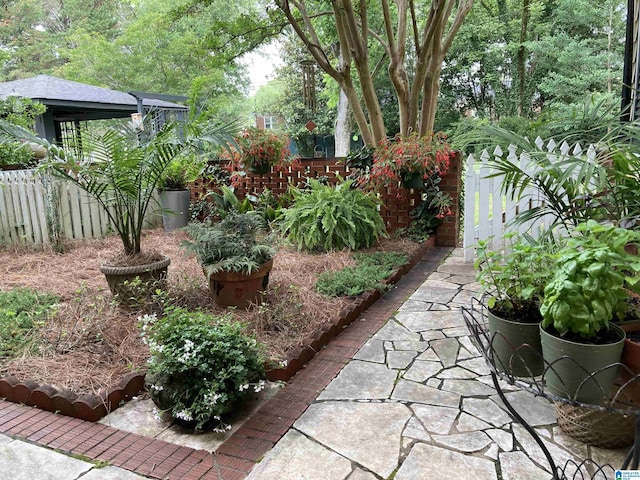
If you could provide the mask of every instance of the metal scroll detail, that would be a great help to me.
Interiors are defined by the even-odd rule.
[[[462,307],[462,314],[471,336],[471,341],[478,349],[489,369],[496,391],[512,417],[523,426],[541,448],[553,473],[553,480],[566,480],[607,479],[614,478],[615,469],[610,465],[599,465],[588,458],[580,463],[570,460],[561,466],[556,464],[549,450],[535,430],[524,419],[504,395],[499,380],[537,396],[543,397],[552,402],[586,408],[602,412],[609,412],[624,415],[636,415],[634,443],[625,459],[621,469],[637,469],[640,462],[640,405],[627,401],[625,395],[625,390],[634,382],[640,383],[640,376],[635,376],[627,366],[619,363],[610,365],[587,376],[583,382],[596,382],[595,376],[602,370],[618,368],[626,372],[629,379],[612,391],[607,400],[598,406],[577,401],[572,398],[556,395],[546,390],[545,379],[551,374],[555,373],[556,362],[550,364],[545,361],[542,375],[517,376],[510,374],[508,366],[500,363],[500,355],[496,355],[494,345],[500,333],[491,336],[489,332],[486,307],[482,301],[474,298],[469,307]],[[513,357],[521,359],[525,351],[528,359],[532,354],[527,344],[513,349]],[[576,361],[565,356],[562,361]],[[506,339],[500,337],[500,342],[505,343]]]

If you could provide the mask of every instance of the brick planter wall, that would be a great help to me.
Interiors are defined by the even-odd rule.
[[[282,172],[272,170],[264,176],[248,172],[234,192],[242,199],[248,194],[258,195],[266,188],[270,189],[276,197],[285,193],[290,184],[298,185],[304,182],[306,178],[316,178],[326,177],[330,184],[338,183],[338,176],[344,179],[350,174],[350,170],[340,158],[307,158],[301,160],[302,169]],[[393,187],[389,187],[381,190],[382,207],[380,212],[389,233],[401,228],[406,228],[410,222],[410,212],[420,201],[420,192]],[[192,201],[196,201],[209,191],[215,190],[217,186],[215,182],[199,179],[190,186]]]
[[[460,206],[462,153],[458,152],[451,160],[449,171],[442,179],[440,185],[440,190],[451,195],[452,201],[451,209],[453,214],[446,217],[441,225],[436,229],[436,245],[442,247],[453,247],[457,246],[460,232]]]

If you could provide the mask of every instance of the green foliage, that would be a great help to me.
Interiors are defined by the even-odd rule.
[[[134,90],[188,95],[194,118],[203,111],[212,112],[219,118],[218,111],[223,110],[230,99],[236,99],[246,83],[242,67],[229,59],[238,51],[231,52],[231,47],[225,52],[212,52],[208,45],[212,22],[217,22],[224,8],[224,19],[236,18],[244,8],[253,8],[245,2],[239,2],[232,5],[211,1],[208,8],[201,9],[197,15],[176,15],[177,4],[160,0],[140,0],[134,4],[117,2],[100,2],[117,6],[114,28],[105,31],[92,29],[90,22],[85,22],[78,28],[72,28],[60,35],[65,40],[58,50],[60,58],[59,63],[65,63],[54,73],[65,78],[124,91]]]
[[[541,242],[535,243],[529,241],[514,234],[507,234],[505,251],[490,251],[490,241],[479,241],[475,265],[477,281],[481,284],[484,291],[490,295],[487,302],[489,308],[497,314],[506,318],[513,319],[526,318],[534,313],[535,319],[539,317],[536,311],[544,297],[544,289],[554,275],[556,266],[554,252],[557,248],[554,244]]]
[[[543,328],[548,329],[552,327],[562,336],[570,334],[589,341],[595,340],[603,329],[607,329],[615,314],[622,318],[626,308],[625,302],[629,295],[625,288],[636,288],[640,277],[640,257],[625,253],[625,245],[640,242],[640,233],[609,225],[603,225],[591,220],[574,228],[577,235],[573,235],[567,240],[567,245],[558,251],[554,275],[544,290],[544,301],[539,309],[544,319],[542,323]]]
[[[355,151],[351,151],[347,156],[345,160],[348,167],[353,168],[364,171],[366,171],[371,168],[373,164],[374,156],[375,149],[365,146],[360,149]]]
[[[183,241],[183,247],[197,256],[207,276],[221,271],[240,272],[248,275],[256,271],[265,263],[272,259],[275,253],[274,249],[269,245],[270,239],[263,237],[263,223],[257,215],[250,213],[229,213],[224,219],[217,223],[210,224],[194,223],[184,228],[192,240]]]
[[[446,58],[441,75],[443,104],[449,104],[464,115],[471,109],[477,117],[495,120],[518,116],[528,118],[535,117],[539,111],[563,109],[568,105],[579,103],[585,94],[614,92],[612,97],[619,97],[621,86],[625,32],[626,4],[620,0],[567,0],[556,2],[530,0],[526,11],[522,0],[487,0],[476,4],[465,20]],[[513,123],[502,127],[536,138]],[[525,12],[528,16],[527,28],[522,28]]]
[[[42,104],[27,98],[23,98],[11,96],[0,101],[0,119],[27,129],[34,129],[35,118],[46,111],[46,107]]]
[[[319,275],[315,287],[321,293],[328,296],[355,296],[367,291],[376,290],[383,290],[388,287],[382,281],[391,275],[396,268],[406,263],[408,259],[406,254],[401,252],[377,252],[373,253],[354,253],[356,265],[352,267],[347,267],[334,272],[324,272]]]
[[[235,407],[251,393],[260,391],[265,383],[259,379],[263,376],[263,360],[260,349],[255,339],[249,336],[241,324],[233,322],[230,314],[216,316],[175,307],[166,307],[163,317],[158,318],[154,315],[145,315],[139,320],[143,338],[150,348],[149,370],[146,378],[152,398],[159,408],[170,413],[172,418],[200,429],[215,427],[215,432],[227,427],[222,422],[222,417],[232,412]]]
[[[10,358],[16,355],[28,342],[34,330],[41,326],[45,319],[50,315],[59,299],[53,295],[39,292],[24,288],[19,288],[11,290],[0,291],[0,358]]]
[[[28,145],[17,142],[12,143],[0,144],[0,166],[18,166],[26,168],[30,166],[34,163],[31,149]]]
[[[426,178],[422,191],[422,200],[418,206],[410,212],[412,221],[408,229],[408,233],[412,239],[420,242],[425,240],[436,231],[437,227],[443,222],[444,216],[451,213],[452,200],[450,196],[440,190],[439,185],[441,181],[441,177],[437,175]]]
[[[0,119],[27,129],[33,130],[36,116],[43,113],[46,109],[44,105],[31,100],[12,96],[0,101]],[[34,165],[34,154],[29,144],[24,142],[17,141],[0,144],[0,166],[11,165],[15,165],[26,168]]]
[[[281,227],[283,232],[300,250],[315,251],[326,251],[347,248],[354,250],[373,245],[384,233],[384,223],[378,211],[379,202],[373,195],[353,188],[353,181],[345,181],[335,186],[325,185],[314,179],[309,179],[309,190],[293,189],[294,204],[283,212]]]
[[[195,154],[189,155],[182,155],[172,160],[164,171],[160,181],[159,188],[167,190],[183,190],[187,188],[190,183],[194,181],[200,176],[205,164],[204,158]]]
[[[529,186],[537,191],[546,202],[533,208],[522,211],[516,216],[515,224],[519,225],[544,217],[548,231],[559,225],[569,229],[590,219],[614,222],[631,228],[640,217],[640,185],[637,180],[640,174],[640,148],[637,141],[640,137],[640,129],[636,124],[621,123],[605,102],[592,103],[588,100],[580,110],[572,112],[569,116],[552,118],[548,124],[549,128],[564,135],[555,139],[559,143],[564,140],[572,145],[577,142],[585,148],[594,141],[595,155],[572,156],[550,155],[546,147],[539,148],[531,138],[494,126],[480,125],[468,138],[471,143],[481,147],[491,143],[501,145],[505,152],[508,144],[515,145],[518,153],[527,152],[531,162],[523,168],[504,156],[491,158],[489,162],[494,171],[493,176],[501,178],[502,192],[513,199],[521,199]]]

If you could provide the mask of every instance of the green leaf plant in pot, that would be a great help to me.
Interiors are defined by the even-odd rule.
[[[477,273],[477,279],[485,292],[490,338],[496,368],[515,376],[535,376],[541,374],[544,367],[540,342],[539,324],[542,319],[539,309],[545,285],[553,274],[553,258],[554,244],[530,242],[513,234],[505,235],[506,244],[504,250],[490,251],[489,241],[479,241],[475,266]]]
[[[612,322],[625,317],[630,289],[634,289],[640,278],[640,258],[625,252],[625,245],[640,242],[640,233],[611,225],[604,225],[591,220],[577,226],[565,246],[558,251],[555,274],[544,290],[544,300],[540,308],[543,320],[540,326],[544,360],[549,366],[545,374],[546,390],[556,395],[589,404],[599,405],[607,402],[619,370],[615,364],[620,361],[625,338],[624,331]]]
[[[222,307],[232,306],[244,309],[261,301],[262,296],[268,285],[269,275],[272,268],[275,251],[271,246],[270,238],[264,235],[264,223],[261,217],[253,212],[247,213],[230,213],[219,222],[210,224],[194,223],[185,228],[191,239],[183,242],[183,247],[196,255],[209,282],[210,290],[216,304]]]
[[[180,156],[174,159],[169,163],[162,176],[159,186],[159,195],[162,212],[163,224],[165,232],[169,232],[179,228],[185,227],[188,223],[190,216],[189,208],[190,204],[190,195],[189,184],[196,180],[201,173],[205,165],[203,157],[193,153]]]

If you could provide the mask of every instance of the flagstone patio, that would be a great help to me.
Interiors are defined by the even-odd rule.
[[[288,432],[253,470],[248,478],[256,480],[312,480],[329,479],[368,480],[393,478],[397,480],[444,478],[505,479],[550,479],[551,472],[542,451],[527,432],[507,414],[496,393],[487,367],[469,338],[459,307],[468,304],[478,288],[471,265],[463,262],[459,248],[429,277],[375,335],[371,338],[309,407]],[[548,401],[504,384],[508,399],[541,436],[557,463],[562,464],[571,459],[579,463],[586,458],[618,466],[622,464],[626,450],[606,450],[581,444],[567,436],[557,427],[553,407]]]

